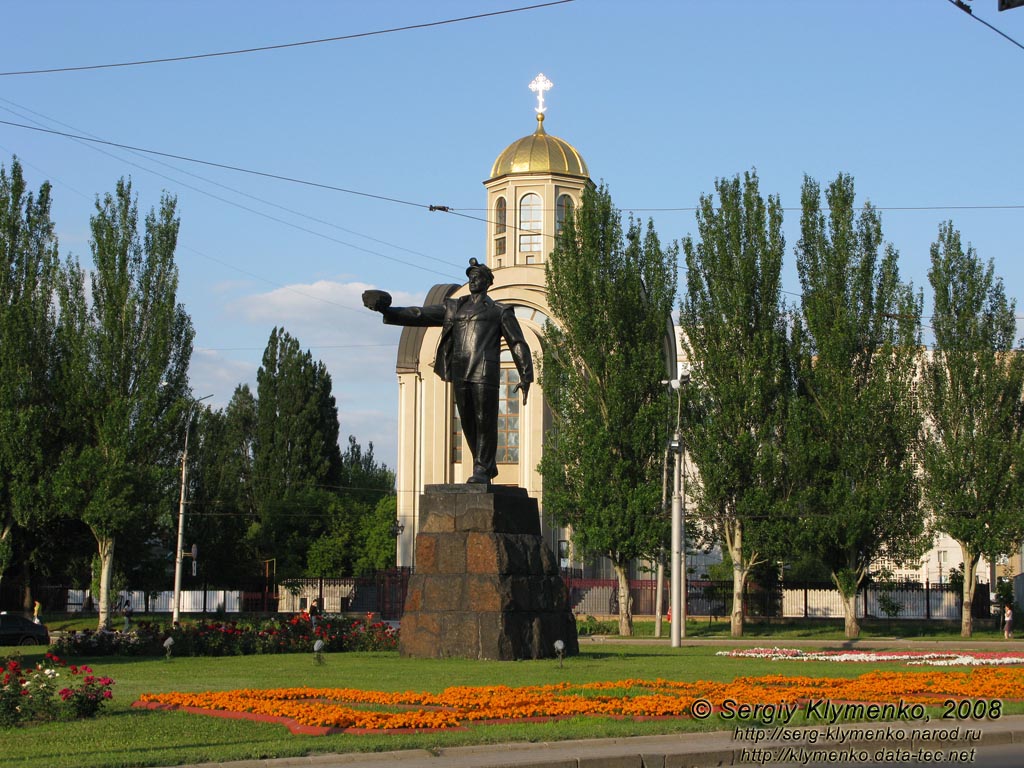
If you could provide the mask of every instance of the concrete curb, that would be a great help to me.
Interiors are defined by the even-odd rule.
[[[812,765],[827,763],[834,765],[857,764],[876,762],[897,765],[912,761],[902,753],[967,751],[977,747],[1020,744],[1024,764],[1024,714],[992,720],[926,722],[864,722],[829,727],[824,725],[785,729],[785,738],[771,739],[773,728],[750,728],[762,732],[758,738],[744,728],[740,739],[735,731],[537,743],[514,743],[425,750],[311,755],[302,757],[199,764],[177,768],[485,768],[702,768],[750,764]],[[964,739],[965,729],[981,731],[976,738]],[[903,738],[886,737],[894,731],[902,732]],[[967,756],[950,762],[972,762]],[[953,728],[958,730],[958,739],[951,738]],[[880,751],[885,752],[879,760],[874,759]]]

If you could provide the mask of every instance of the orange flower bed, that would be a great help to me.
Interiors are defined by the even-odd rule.
[[[942,699],[1015,699],[1024,688],[1024,668],[979,668],[961,672],[914,672],[876,671],[850,679],[779,676],[742,677],[726,683],[706,681],[688,682],[636,679],[578,684],[563,683],[515,688],[502,686],[448,688],[439,693],[390,692],[340,688],[245,689],[219,692],[143,694],[134,706],[158,709],[175,709],[230,717],[245,716],[288,724],[297,732],[312,733],[451,729],[482,722],[506,722],[584,716],[634,717],[689,717],[695,701],[708,702],[717,709],[726,701],[744,704],[774,704],[826,700],[842,702],[939,704]]]

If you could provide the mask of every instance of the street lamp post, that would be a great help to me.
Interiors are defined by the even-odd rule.
[[[187,555],[193,554],[184,552],[184,532],[187,480],[188,462],[188,444],[189,434],[196,407],[202,401],[212,397],[212,393],[192,402],[189,409],[184,442],[179,503],[179,513],[175,562],[174,587],[172,615],[172,626],[178,623],[180,615],[180,601],[183,559]]]
[[[669,446],[675,457],[673,476],[673,491],[671,513],[671,561],[670,608],[671,612],[670,639],[671,647],[679,647],[685,634],[686,608],[685,602],[686,588],[685,559],[685,509],[683,501],[682,472],[684,453],[681,426],[682,387],[690,381],[689,372],[681,372],[678,379],[666,382],[677,392],[677,417],[675,430]]]

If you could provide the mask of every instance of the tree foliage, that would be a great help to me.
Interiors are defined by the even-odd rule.
[[[107,624],[115,545],[120,536],[130,531],[137,538],[153,531],[161,515],[168,522],[174,496],[173,480],[181,431],[193,334],[191,320],[176,298],[178,275],[174,257],[179,226],[173,197],[163,196],[159,209],[148,212],[140,237],[137,204],[128,181],[121,180],[114,191],[98,201],[91,221],[93,269],[88,273],[72,260],[67,263],[61,291],[61,323],[59,336],[62,346],[61,397],[66,409],[62,419],[68,438],[61,462],[59,485],[62,503],[89,527],[95,537],[102,568],[100,583],[100,626]]]
[[[859,635],[854,598],[872,563],[885,556],[899,563],[919,556],[923,548],[923,521],[913,448],[921,419],[912,395],[919,342],[920,299],[900,280],[895,249],[884,243],[879,213],[866,203],[859,216],[855,215],[853,178],[842,174],[824,191],[829,215],[822,212],[820,185],[806,177],[802,192],[801,238],[796,248],[797,264],[803,294],[801,312],[794,320],[793,336],[798,368],[798,396],[792,404],[786,449],[795,486],[793,501],[806,548],[819,552],[844,598],[847,637]]]
[[[130,182],[120,181],[113,193],[98,198],[91,222],[91,265],[72,258],[61,264],[50,216],[50,186],[30,193],[16,158],[9,172],[0,166],[0,575],[14,573],[26,584],[46,575],[99,593],[100,625],[108,624],[112,591],[123,586],[157,590],[170,584],[184,430],[193,404],[186,380],[193,334],[190,318],[176,299],[178,275],[174,255],[179,227],[174,198],[166,197],[141,222]],[[316,575],[364,572],[394,564],[394,475],[351,437],[343,456],[338,444],[338,415],[327,370],[282,329],[273,330],[259,375],[259,398],[240,385],[226,410],[196,409],[190,440],[185,535],[187,545],[199,544],[199,579],[208,584],[243,585],[263,572],[261,559],[277,559],[280,576],[303,575],[313,570],[308,550],[320,537],[343,533],[344,545],[329,555],[341,570]]]
[[[278,573],[285,577],[303,576],[308,546],[325,531],[329,510],[341,481],[342,464],[339,443],[339,421],[330,376],[322,362],[314,360],[309,351],[302,351],[298,341],[283,329],[274,328],[270,335],[258,375],[253,467],[254,498],[258,522],[250,528],[249,536],[261,559],[275,559]]]
[[[195,542],[198,548],[197,574],[206,585],[228,587],[253,583],[262,573],[257,555],[246,535],[255,515],[255,493],[253,487],[253,444],[257,402],[246,385],[239,385],[225,410],[203,408],[197,413],[189,449],[188,515],[186,521],[186,550]]]
[[[44,183],[36,194],[28,190],[20,164],[15,157],[9,173],[0,165],[0,578],[11,563],[16,537],[31,530],[42,531],[55,515],[47,495],[59,446],[55,388],[57,365],[55,297],[59,275],[58,245],[50,215],[50,184]],[[40,542],[23,535],[20,543],[22,560],[27,563]]]
[[[962,636],[972,636],[972,611],[976,568],[981,557],[1011,553],[1024,536],[1024,517],[1020,512],[1024,497],[1024,413],[1021,408],[1024,391],[1024,353],[1013,344],[1016,330],[1015,303],[1008,299],[991,262],[983,263],[970,245],[965,252],[958,232],[949,221],[940,226],[937,241],[932,245],[929,278],[935,296],[931,324],[935,337],[934,351],[924,360],[919,391],[925,416],[923,443],[924,498],[937,526],[961,544],[964,562]]]
[[[585,191],[580,209],[567,222],[546,266],[548,302],[553,315],[544,332],[541,383],[555,422],[546,439],[540,470],[544,479],[544,508],[563,524],[571,526],[575,545],[585,552],[609,557],[619,577],[620,632],[631,634],[631,613],[628,597],[628,566],[632,559],[657,553],[665,538],[667,520],[661,509],[661,470],[667,420],[666,369],[666,352],[672,348],[670,330],[677,275],[677,249],[663,249],[652,226],[631,222],[624,234],[620,216],[606,188]]]
[[[680,321],[683,349],[693,368],[693,383],[684,389],[687,404],[683,425],[686,449],[698,467],[700,479],[692,493],[696,497],[700,528],[709,543],[722,543],[732,563],[733,592],[732,635],[741,636],[743,627],[742,596],[750,569],[782,553],[787,539],[783,512],[783,428],[793,380],[789,356],[785,308],[781,292],[781,270],[785,247],[782,231],[782,208],[778,197],[762,198],[755,172],[740,178],[717,180],[718,208],[711,195],[702,195],[697,213],[699,240],[683,239],[687,272]]]
[[[396,547],[392,526],[396,520],[397,506],[394,494],[394,473],[375,460],[372,443],[365,452],[353,436],[349,436],[349,445],[342,457],[342,483],[328,511],[327,531],[309,547],[307,571],[310,576],[326,576],[340,574],[365,575],[394,566],[396,559]]]

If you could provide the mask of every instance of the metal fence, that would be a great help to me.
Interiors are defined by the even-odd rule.
[[[323,612],[330,613],[357,612],[379,614],[382,619],[399,619],[402,613],[410,569],[398,568],[363,577],[283,580],[280,584],[262,584],[240,589],[182,590],[180,594],[180,611],[185,614],[228,613],[294,613],[307,610],[316,598]],[[47,586],[36,590],[36,599],[41,601],[43,614],[87,612],[95,610],[93,598],[89,591],[61,586]],[[136,613],[172,613],[174,591],[149,592],[124,589],[113,596],[111,609],[115,614],[122,612],[129,602]]]
[[[366,577],[297,579],[241,590],[186,590],[181,593],[182,613],[293,613],[308,610],[315,598],[325,613],[372,613],[390,621],[401,618],[411,568],[397,568]],[[857,617],[902,619],[957,620],[961,618],[961,591],[956,586],[926,583],[922,584],[869,585],[857,594]],[[778,584],[766,589],[749,582],[743,596],[743,614],[751,618],[843,618],[843,598],[831,583]],[[569,572],[564,577],[572,611],[579,616],[613,616],[618,614],[618,582],[614,579],[586,579]],[[714,618],[730,616],[732,608],[732,581],[687,580],[687,616]],[[61,587],[45,587],[38,591],[44,612],[92,611],[89,592]],[[136,613],[171,613],[173,592],[122,591],[115,596],[113,610],[118,613],[129,600]],[[634,617],[655,615],[657,587],[655,580],[631,580],[629,593]],[[987,584],[978,584],[972,614],[979,619],[991,617],[990,595]],[[663,585],[663,613],[669,612],[668,584]]]
[[[858,593],[856,606],[857,616],[870,618],[959,620],[961,616],[961,589],[948,584],[926,584],[871,584]],[[742,597],[745,616],[772,618],[840,618],[844,616],[843,599],[834,585],[827,583],[777,584],[767,589],[749,582]],[[614,579],[586,579],[568,575],[566,579],[572,610],[578,615],[616,615],[618,611],[618,582]],[[695,617],[724,617],[732,614],[732,581],[687,580],[686,599],[687,615]],[[657,586],[655,580],[630,580],[630,594],[633,614],[637,616],[654,615]],[[979,618],[991,617],[991,609],[988,585],[978,584],[972,614]],[[668,613],[669,592],[667,584],[663,588],[663,612]]]

